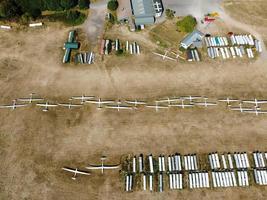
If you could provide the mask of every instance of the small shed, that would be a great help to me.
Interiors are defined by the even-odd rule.
[[[204,38],[204,34],[198,30],[194,30],[193,32],[189,34],[181,41],[180,46],[186,49],[191,46],[194,42],[202,42],[203,36]]]

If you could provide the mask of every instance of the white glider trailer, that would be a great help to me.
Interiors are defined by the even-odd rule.
[[[162,155],[161,154],[158,158],[158,166],[159,172],[165,172],[165,157]]]
[[[136,173],[136,156],[134,156],[132,160],[132,172],[135,173]]]
[[[138,158],[138,162],[139,170],[140,173],[144,172],[144,165],[143,154],[140,154]]]
[[[153,158],[152,154],[148,156],[149,166],[149,171],[152,175],[154,173],[154,169]]]
[[[29,27],[39,27],[43,26],[43,23],[41,22],[37,23],[33,23],[29,24]]]
[[[0,25],[0,28],[6,30],[11,30],[12,27],[10,26],[4,25]]]

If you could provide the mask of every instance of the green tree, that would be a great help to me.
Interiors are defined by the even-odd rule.
[[[183,32],[190,33],[188,32],[192,32],[197,24],[197,22],[195,18],[193,16],[189,15],[190,16],[187,16],[181,20],[177,22],[178,29]]]
[[[88,9],[90,6],[90,0],[79,0],[79,3],[78,4],[80,9]]]
[[[66,10],[67,10],[77,5],[77,0],[60,0],[60,4],[63,9]]]
[[[31,16],[32,17],[35,19],[41,16],[42,13],[40,9],[36,8],[34,9],[29,10],[29,13]]]
[[[170,9],[166,9],[165,13],[167,18],[169,19],[173,19],[174,17],[175,11],[174,11]]]
[[[108,9],[112,11],[115,11],[118,7],[119,5],[117,0],[110,0],[107,5]]]
[[[44,9],[51,10],[62,10],[61,3],[60,5],[60,0],[46,0],[42,1],[44,2]]]
[[[18,6],[14,0],[2,0],[0,3],[0,17],[5,18],[10,18],[15,17],[21,15],[21,10],[19,6]]]
[[[29,13],[25,13],[21,16],[20,21],[20,23],[23,24],[28,24],[29,22],[30,20],[31,22],[32,18],[30,14]]]
[[[15,0],[16,3],[20,6],[23,13],[29,12],[31,10],[38,9],[43,10],[43,1],[46,1],[44,0]]]

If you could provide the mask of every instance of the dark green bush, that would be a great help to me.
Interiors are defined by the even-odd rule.
[[[117,0],[110,0],[107,5],[108,9],[112,11],[114,11],[118,8],[118,4],[119,5]]]
[[[187,33],[192,32],[197,24],[196,20],[193,16],[189,15],[190,16],[187,16],[180,21],[177,22],[177,24],[179,31],[185,32]]]
[[[88,9],[90,6],[90,0],[79,0],[79,3],[78,4],[80,9]]]

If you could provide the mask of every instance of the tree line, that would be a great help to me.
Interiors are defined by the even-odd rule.
[[[90,0],[0,0],[0,18],[9,19],[20,17],[24,15],[34,18],[41,16],[42,11],[46,10],[55,11],[61,11],[68,10],[72,8],[77,6],[81,9],[85,9],[89,8],[90,4]]]

